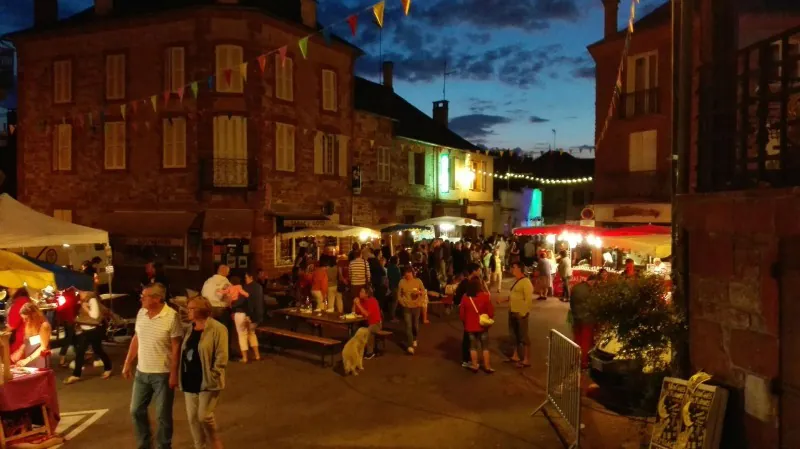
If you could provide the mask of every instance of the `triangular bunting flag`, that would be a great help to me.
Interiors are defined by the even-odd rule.
[[[230,87],[231,86],[232,76],[232,70],[230,69],[225,69],[223,73],[226,86]]]
[[[123,120],[126,120],[126,106],[127,105],[124,104],[120,105],[120,110],[121,116]]]
[[[166,91],[163,93],[164,105],[166,107],[169,101],[171,93],[168,91]]]
[[[207,80],[208,89],[211,90],[213,90],[214,87],[213,82],[213,76],[209,76]]]
[[[282,47],[280,47],[278,51],[280,56],[281,62],[282,67],[286,66],[285,65],[287,49],[286,45]]]
[[[248,62],[243,62],[245,63],[240,64],[239,69],[240,75],[241,73],[242,78],[246,83],[247,79],[247,76]]]
[[[322,34],[327,45],[330,45],[331,43],[331,33],[330,28],[326,28],[328,27],[324,28],[323,27]]]
[[[184,94],[185,88],[183,87],[179,87],[177,90],[178,98],[179,96],[179,100],[181,103],[184,96]]]
[[[301,53],[304,59],[308,58],[307,57],[308,47],[308,36],[306,36],[298,41],[298,45],[301,51]]]
[[[353,36],[355,37],[357,29],[358,17],[356,14],[349,16],[347,19],[352,35]]]
[[[265,70],[266,60],[266,55],[261,54],[258,58],[259,67],[262,74],[263,74]]]
[[[11,124],[10,126],[9,124],[9,135],[13,135],[16,129],[16,125]]]
[[[194,97],[195,99],[198,97],[198,93],[199,87],[197,82],[192,82],[190,86],[191,89]]]
[[[412,0],[401,0],[401,1],[403,8],[404,13],[407,17],[409,15],[411,3]]]
[[[157,112],[157,97],[156,95],[152,95],[150,100],[153,108],[153,110]]]
[[[371,139],[369,142],[370,142],[370,148],[374,147],[374,140]]]
[[[375,4],[372,8],[373,13],[376,20],[377,25],[382,28],[384,20],[385,0]]]

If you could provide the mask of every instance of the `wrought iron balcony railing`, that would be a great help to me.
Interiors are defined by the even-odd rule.
[[[254,159],[214,158],[200,160],[200,185],[203,190],[221,190],[230,189],[253,190],[257,189],[259,179],[257,165]]]
[[[626,119],[646,115],[660,113],[660,104],[659,99],[660,89],[656,87],[648,89],[631,92],[623,93],[620,96],[619,118]]]

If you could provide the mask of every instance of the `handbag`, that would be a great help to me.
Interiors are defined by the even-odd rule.
[[[487,314],[480,314],[476,306],[472,297],[469,297],[471,303],[476,313],[479,314],[479,324],[483,327],[488,328],[494,324],[494,320]]]

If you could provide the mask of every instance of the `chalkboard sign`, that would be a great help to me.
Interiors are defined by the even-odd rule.
[[[651,440],[650,449],[719,449],[722,426],[728,395],[727,390],[703,384],[711,377],[704,373],[698,373],[688,381],[682,379],[667,377],[663,382],[658,408],[658,415]]]

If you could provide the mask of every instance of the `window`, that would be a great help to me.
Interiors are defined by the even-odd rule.
[[[646,131],[631,133],[629,140],[629,171],[633,172],[656,171],[657,167],[657,130]]]
[[[111,100],[120,100],[125,98],[125,87],[126,73],[125,54],[106,55],[106,99]]]
[[[449,180],[449,190],[454,190],[457,188],[456,183],[456,167],[459,163],[459,158],[454,158],[449,161],[449,174],[448,172]]]
[[[377,147],[377,180],[382,182],[386,182],[390,181],[390,159],[391,155],[389,147]]]
[[[282,60],[280,55],[276,55],[275,64],[276,69],[275,84],[275,94],[278,99],[289,101],[293,101],[293,60],[287,57]]]
[[[53,212],[53,217],[57,219],[65,222],[72,223],[73,221],[72,214],[72,210],[60,209],[55,209]]]
[[[240,116],[215,116],[213,123],[213,132],[214,136],[213,149],[213,186],[218,187],[246,187],[248,183],[248,160],[247,137],[247,118]]]
[[[165,54],[164,75],[165,75],[164,86],[166,91],[175,93],[186,84],[185,79],[185,55],[183,47],[170,47],[165,50]]]
[[[774,42],[770,45],[771,54],[772,70],[770,74],[770,81],[776,83],[780,83],[782,78],[783,70],[783,61],[786,60],[794,61],[793,65],[790,61],[790,70],[789,77],[792,79],[800,78],[800,53],[800,41],[793,37],[789,37],[788,48],[784,49],[782,40]]]
[[[634,92],[647,90],[658,86],[657,56],[657,52],[636,55],[628,57],[627,72],[627,83],[626,92]]]
[[[322,70],[322,108],[326,111],[338,111],[337,84],[337,73],[331,70]]]
[[[426,185],[425,173],[426,169],[425,164],[425,155],[424,151],[419,153],[413,153],[414,161],[413,165],[414,179],[414,184],[421,185]]]
[[[475,191],[480,191],[481,187],[481,178],[479,173],[480,169],[480,162],[474,161],[471,162],[472,182],[470,190]]]
[[[282,123],[276,123],[276,170],[293,172],[295,169],[295,126]]]
[[[288,266],[292,266],[294,262],[294,238],[283,238],[280,234],[275,237],[275,267]]]
[[[124,170],[126,167],[126,133],[125,122],[106,122],[104,126],[105,158],[104,166],[106,170]]]
[[[242,47],[234,45],[218,45],[216,48],[216,91],[223,93],[243,93],[243,79],[240,71],[240,67],[243,62],[243,51]],[[227,70],[230,70],[230,77],[226,76]]]
[[[58,124],[54,130],[53,153],[53,161],[52,168],[56,171],[71,171],[72,141],[72,126],[68,124]]]
[[[169,119],[164,119],[162,127],[163,141],[163,159],[162,164],[163,168],[186,168],[186,119],[182,117],[176,117]]]
[[[54,91],[54,103],[60,104],[65,103],[70,103],[72,100],[72,66],[71,61],[67,60],[65,61],[55,61],[53,67]]]
[[[487,162],[481,162],[479,166],[480,167],[480,171],[478,175],[480,179],[480,192],[486,192],[487,190],[488,179],[487,170]]]
[[[338,140],[334,134],[322,134],[322,174],[331,175],[335,175],[337,165],[337,147]]]

